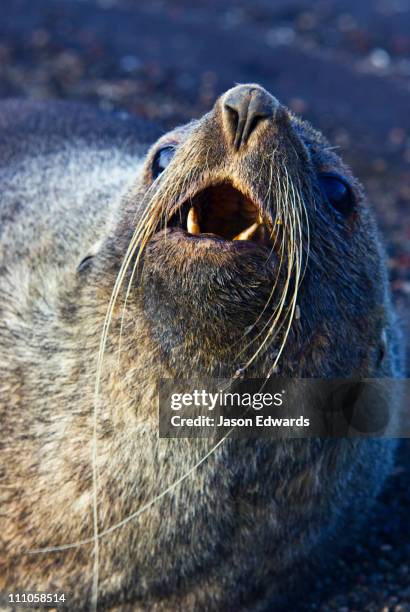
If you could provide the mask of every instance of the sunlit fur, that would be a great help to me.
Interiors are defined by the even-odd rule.
[[[341,529],[345,538],[366,512],[391,468],[393,445],[384,441],[306,440],[161,440],[157,437],[157,380],[166,377],[282,375],[296,377],[394,376],[398,373],[394,324],[381,250],[372,218],[359,183],[318,133],[283,108],[273,121],[261,123],[242,152],[232,153],[218,102],[208,115],[160,138],[148,151],[142,123],[104,117],[85,108],[78,113],[70,107],[6,106],[0,111],[4,135],[1,156],[2,200],[0,337],[2,450],[1,492],[3,503],[1,590],[66,591],[72,608],[176,610],[275,609],[289,606],[289,598],[304,590],[305,572],[336,547]],[[167,221],[178,206],[206,185],[227,181],[262,206],[274,244],[270,256],[262,249],[230,251],[176,237],[167,232]],[[324,199],[316,176],[321,171],[337,171],[350,182],[357,201],[355,212],[345,220]],[[153,182],[150,164],[158,148],[172,142],[177,147],[171,165]],[[78,264],[90,252],[93,256],[83,270]]]

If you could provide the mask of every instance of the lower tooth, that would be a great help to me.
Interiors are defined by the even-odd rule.
[[[189,212],[187,219],[187,228],[188,232],[195,235],[199,235],[201,232],[199,222],[199,218],[197,212],[194,207],[192,207]]]
[[[255,222],[255,223],[245,230],[233,238],[233,240],[248,240],[254,236],[260,226],[259,222]]]

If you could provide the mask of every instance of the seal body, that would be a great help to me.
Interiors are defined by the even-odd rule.
[[[4,591],[64,592],[71,608],[165,610],[260,610],[285,607],[304,582],[306,568],[337,547],[340,531],[350,529],[364,516],[392,467],[394,444],[384,440],[226,440],[212,451],[212,440],[166,440],[157,438],[156,384],[159,377],[231,376],[239,369],[254,377],[280,374],[289,377],[393,377],[400,372],[394,322],[378,234],[360,186],[320,134],[295,117],[266,92],[254,84],[229,90],[205,117],[159,138],[152,127],[131,118],[111,117],[80,107],[7,102],[0,109],[0,283],[1,445],[0,488],[2,511],[0,587]],[[350,210],[336,210],[322,192],[319,181],[342,175],[353,203]],[[245,221],[257,227],[249,240]],[[279,220],[278,245],[274,242],[275,219]],[[172,158],[162,172],[164,150]]]

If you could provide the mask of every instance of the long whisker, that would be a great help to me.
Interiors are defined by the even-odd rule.
[[[99,570],[99,541],[138,517],[171,492],[194,473],[219,448],[232,432],[234,427],[215,444],[188,470],[165,489],[120,521],[105,529],[99,529],[98,506],[99,477],[98,470],[98,410],[103,373],[103,368],[109,333],[115,313],[115,307],[128,274],[128,281],[121,313],[119,343],[117,357],[120,362],[121,342],[124,329],[127,304],[145,247],[162,222],[166,225],[170,214],[179,199],[183,198],[187,186],[199,178],[200,170],[194,170],[174,183],[172,179],[172,167],[168,176],[166,169],[161,180],[153,184],[146,193],[143,202],[150,200],[135,228],[115,281],[103,324],[98,354],[92,425],[92,488],[93,532],[91,537],[71,543],[28,551],[32,554],[62,551],[93,543],[93,559],[92,609],[97,610]],[[286,265],[283,289],[277,304],[262,331],[257,335],[258,340],[267,329],[265,337],[260,343],[258,348],[246,364],[245,368],[252,364],[266,347],[284,330],[278,352],[268,374],[268,378],[274,372],[285,346],[295,314],[299,287],[305,271],[302,267],[303,261],[303,229],[306,228],[309,244],[309,227],[306,207],[299,184],[293,182],[283,164],[273,163],[276,151],[270,154],[270,178],[267,196],[273,192],[277,195],[277,219],[281,224],[281,231],[276,233],[272,230],[273,249],[279,253],[278,271],[264,313],[275,293],[283,270]],[[206,172],[210,172],[207,156]],[[193,153],[187,149],[185,155]]]
[[[269,329],[264,340],[260,343],[259,347],[248,361],[245,367],[249,367],[261,352],[269,340],[276,325],[279,319],[285,302],[290,274],[289,266],[291,270],[291,261],[289,258],[288,263],[288,275],[281,298],[273,314],[268,323],[269,325]],[[286,207],[283,207],[283,199],[281,196],[281,186],[278,180],[277,191],[279,195],[277,203],[280,216],[284,219],[283,226],[284,224],[284,234],[286,234],[288,227],[288,212]],[[284,237],[282,237],[282,242],[280,266],[282,265],[283,257]],[[286,192],[285,197],[285,201],[289,200]]]
[[[271,231],[270,238],[272,245],[270,253],[267,260],[271,259],[272,254],[278,251],[280,256],[279,262],[277,269],[276,277],[267,300],[262,310],[253,324],[246,332],[248,335],[252,329],[256,327],[268,308],[275,294],[277,286],[279,282],[284,258],[284,235],[280,232],[275,232],[275,227]],[[280,226],[284,222],[282,221],[283,215],[281,189],[281,184],[278,180],[275,190],[276,198],[276,224]],[[261,330],[246,344],[242,348],[238,355],[238,357],[247,352],[248,348],[258,340],[269,325],[275,313],[275,310]],[[265,197],[264,204],[266,207],[266,201],[271,192],[272,186],[275,149],[272,154],[268,156],[270,177],[268,189]],[[277,242],[279,234],[281,237],[281,244],[279,249],[277,249]],[[238,340],[237,344],[244,338],[245,334]]]
[[[196,471],[222,444],[230,435],[234,428],[231,428],[219,441],[186,472],[179,478],[173,482],[159,494],[151,499],[137,510],[118,522],[106,529],[99,532],[98,539],[102,539],[132,521],[136,519],[144,512],[177,487]],[[75,542],[53,547],[47,547],[28,551],[28,554],[37,554],[57,552],[80,547],[94,542],[94,537],[90,537]]]
[[[244,367],[248,367],[267,346],[272,342],[284,325],[286,326],[282,341],[273,364],[268,375],[269,377],[276,368],[285,346],[296,310],[298,290],[305,274],[309,251],[309,224],[307,215],[306,204],[300,194],[300,185],[297,189],[291,180],[285,167],[282,168],[286,180],[285,185],[285,200],[282,196],[282,184],[278,182],[276,193],[280,194],[277,201],[278,210],[283,215],[285,233],[289,230],[288,245],[288,271],[282,295],[276,308],[261,331],[246,345],[245,350],[256,340],[260,338],[264,330],[269,327],[267,334],[257,350]],[[294,290],[290,300],[290,306],[286,308],[282,322],[280,322],[280,317],[285,307],[285,303],[292,276],[294,281]],[[304,224],[306,226],[307,238],[305,265],[302,272],[303,248],[303,237],[302,228]],[[283,259],[283,240],[282,238],[280,267]],[[301,223],[300,212],[304,218],[305,224]],[[283,200],[287,203],[283,212]],[[268,303],[272,296],[272,291],[268,299]],[[274,282],[275,288],[278,283]],[[264,312],[267,306],[265,305]]]
[[[280,277],[284,256],[284,237],[282,233],[281,238],[281,243],[279,251],[280,258],[276,277],[265,305],[252,327],[255,327],[266,311],[275,293]],[[249,342],[244,346],[239,354],[239,356],[246,352],[249,347],[259,339],[265,330],[269,326],[278,307],[276,309],[265,324],[259,333]],[[275,190],[277,196],[276,200],[277,204],[277,213],[276,218],[278,224],[282,224],[283,212],[282,207],[281,188],[279,183]],[[271,253],[274,252],[277,242],[277,237],[279,233],[274,234],[274,230],[272,230],[270,237],[273,242]],[[269,190],[272,186],[271,180],[269,184]]]

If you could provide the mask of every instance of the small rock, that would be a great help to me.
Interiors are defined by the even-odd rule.
[[[291,27],[282,26],[284,27],[279,27],[269,30],[266,35],[266,40],[267,44],[274,47],[280,45],[289,45],[293,43],[295,38],[295,32]]]
[[[380,548],[381,551],[384,552],[391,552],[393,548],[390,544],[383,544]]]
[[[133,55],[126,55],[121,58],[120,63],[121,68],[126,72],[132,72],[136,70],[141,64],[140,60],[135,56]]]
[[[381,48],[376,48],[371,52],[369,56],[369,60],[373,67],[377,69],[386,69],[390,65],[391,59],[389,53],[385,50]]]

